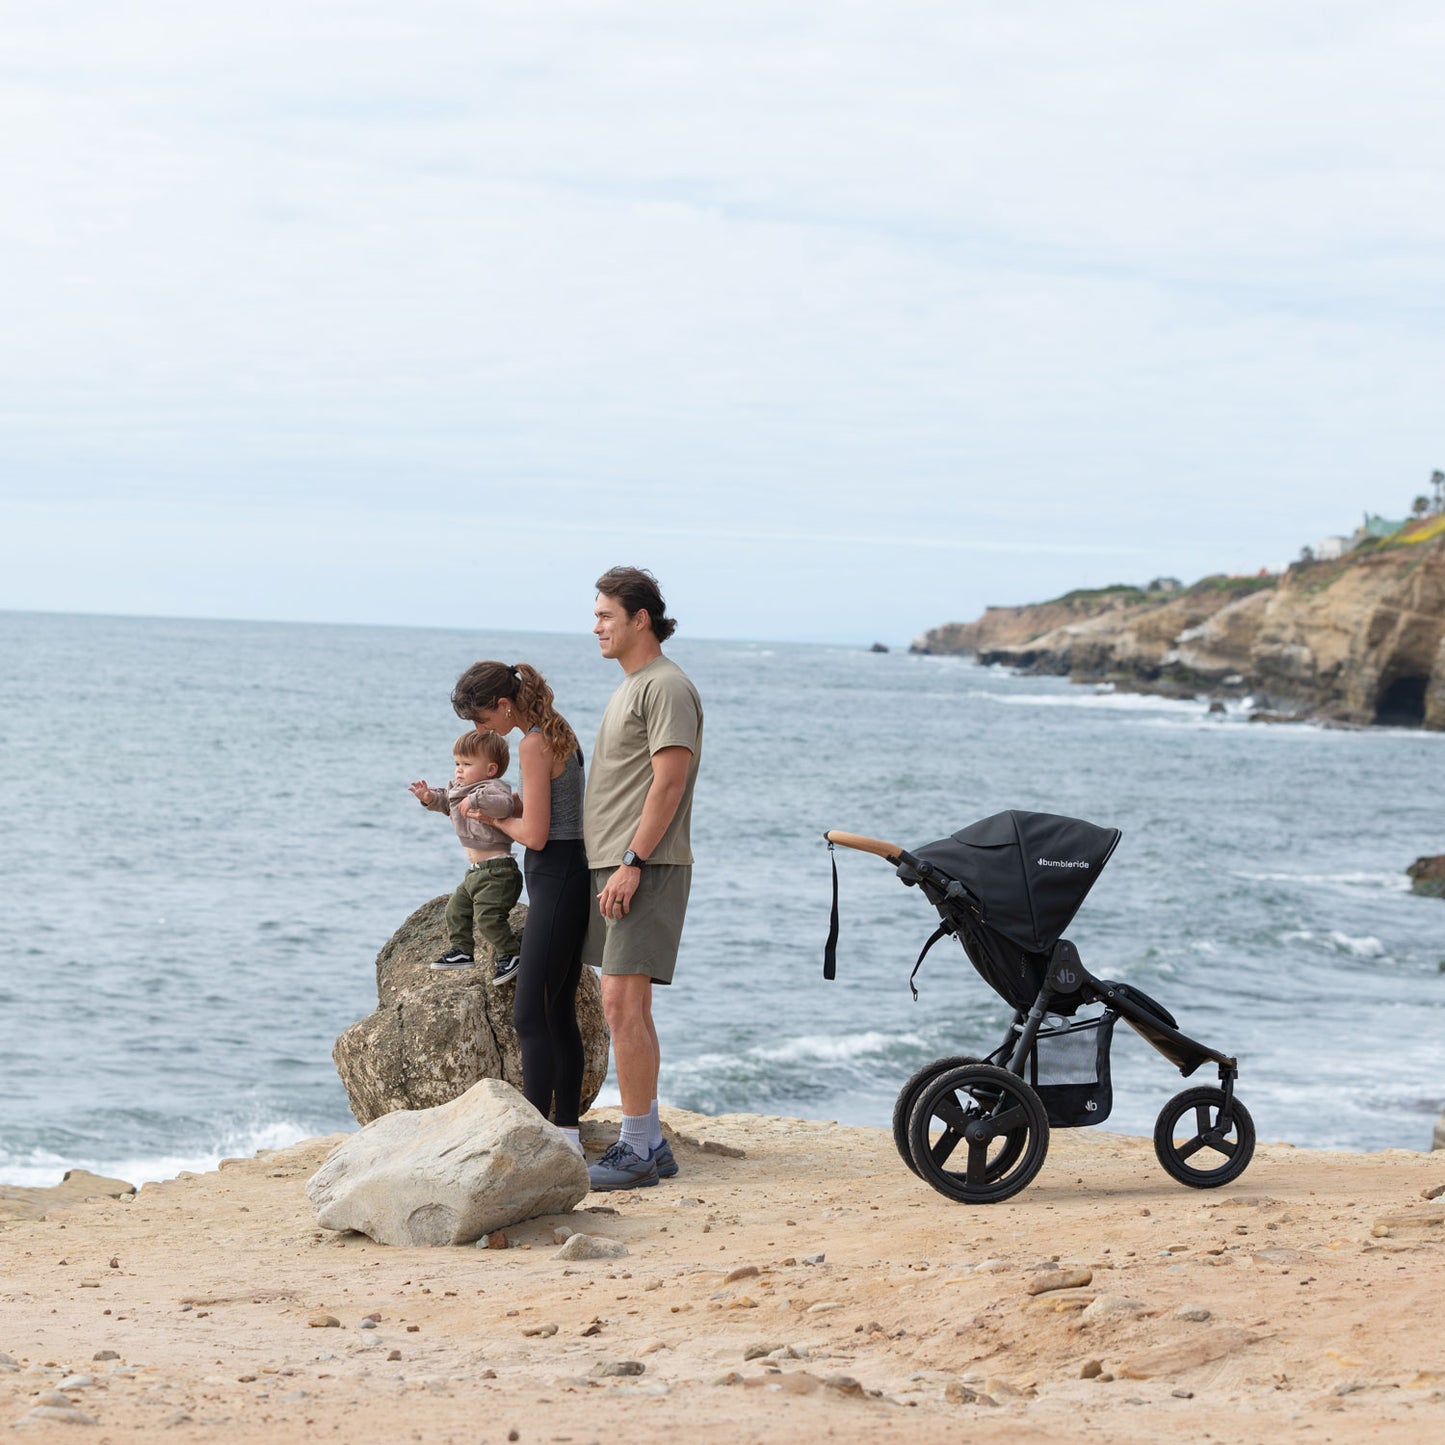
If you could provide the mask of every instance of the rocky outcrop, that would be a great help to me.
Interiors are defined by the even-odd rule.
[[[952,655],[977,655],[999,648],[1020,647],[1051,631],[1101,616],[1113,616],[1164,600],[1163,594],[1153,597],[1136,587],[1121,585],[1114,587],[1071,593],[1049,602],[1011,607],[988,607],[981,618],[971,623],[948,623],[924,633],[910,645],[913,653]]]
[[[1411,881],[1411,891],[1418,895],[1445,899],[1445,855],[1420,857],[1405,870]]]
[[[1210,578],[1173,595],[1113,588],[1106,594],[1076,594],[1091,601],[1060,621],[1061,600],[1031,608],[989,609],[977,623],[934,629],[913,645],[919,651],[972,653],[982,661],[1030,671],[1165,691],[1253,697],[1261,708],[1357,724],[1385,724],[1445,729],[1445,539],[1437,527],[1426,541],[1401,543],[1328,562],[1294,566],[1280,578]]]
[[[66,1172],[61,1183],[53,1186],[18,1186],[0,1185],[0,1226],[23,1220],[45,1218],[49,1210],[82,1203],[93,1198],[126,1198],[135,1194],[135,1186],[125,1181],[98,1176],[83,1169],[74,1169]]]
[[[510,1085],[488,1078],[451,1102],[431,1110],[390,1112],[339,1144],[308,1183],[307,1192],[323,1228],[361,1232],[379,1243],[406,1247],[458,1245],[538,1216],[569,1212],[589,1191],[588,1169],[581,1154],[560,1130],[546,1122]]]
[[[448,948],[444,895],[428,902],[409,916],[376,957],[378,1007],[373,1014],[348,1028],[337,1040],[332,1054],[354,1116],[362,1125],[397,1110],[434,1108],[457,1098],[482,1079],[502,1079],[520,1090],[522,1081],[520,1049],[511,1018],[515,983],[492,986],[492,951],[478,935],[475,968],[434,972],[428,965]],[[596,974],[584,966],[576,1000],[585,1053],[582,1105],[584,1112],[595,1099],[607,1074],[609,1042]],[[526,907],[519,904],[510,917],[516,931],[525,929]]]

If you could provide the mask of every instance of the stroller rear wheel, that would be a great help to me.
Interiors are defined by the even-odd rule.
[[[1230,1123],[1222,1128],[1221,1119],[1226,1097],[1221,1087],[1203,1086],[1184,1091],[1169,1101],[1159,1115],[1154,1132],[1155,1152],[1163,1168],[1176,1180],[1193,1188],[1214,1188],[1235,1180],[1251,1162],[1255,1144],[1255,1129],[1251,1116],[1237,1098],[1232,1101]]]
[[[911,1156],[919,1175],[945,1196],[966,1203],[989,1203],[1003,1201],[1024,1189],[1042,1167],[1048,1148],[1049,1128],[1044,1106],[1035,1091],[1019,1077],[997,1066],[969,1063],[943,1072],[924,1085],[910,1117],[908,1138]]]
[[[924,1087],[941,1073],[960,1066],[979,1063],[973,1056],[953,1056],[935,1060],[916,1071],[904,1084],[898,1095],[893,1109],[892,1126],[895,1145],[900,1156],[911,1171],[916,1175],[920,1172],[913,1159],[909,1145],[908,1131],[913,1109]]]

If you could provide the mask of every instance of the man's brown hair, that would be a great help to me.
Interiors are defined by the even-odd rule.
[[[677,621],[666,616],[665,604],[656,577],[649,571],[638,567],[618,566],[610,569],[597,579],[595,586],[598,593],[617,599],[630,617],[640,610],[647,610],[651,627],[659,643],[666,641],[676,631]]]

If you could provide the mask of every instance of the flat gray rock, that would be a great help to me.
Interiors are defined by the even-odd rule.
[[[431,1109],[394,1111],[372,1121],[334,1150],[306,1186],[321,1226],[338,1231],[355,1230],[383,1244],[412,1247],[463,1244],[537,1216],[569,1212],[590,1189],[587,1166],[565,1135],[540,1116],[513,1087],[497,1079],[484,1079],[450,1102]]]

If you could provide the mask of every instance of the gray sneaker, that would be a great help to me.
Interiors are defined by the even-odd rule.
[[[653,1154],[641,1158],[630,1146],[618,1139],[596,1163],[589,1166],[590,1188],[594,1191],[603,1191],[654,1186],[660,1181]]]
[[[678,1174],[679,1168],[669,1142],[665,1138],[661,1144],[651,1151],[651,1158],[660,1179],[672,1178]]]

